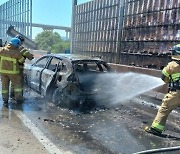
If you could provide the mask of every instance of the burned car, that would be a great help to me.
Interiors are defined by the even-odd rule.
[[[84,106],[84,104],[94,105],[95,101],[93,98],[97,93],[98,89],[94,87],[94,80],[97,74],[111,72],[110,66],[104,61],[99,58],[95,57],[89,57],[80,55],[72,54],[47,54],[37,60],[32,64],[26,64],[24,70],[25,80],[28,86],[47,98],[57,105],[64,107],[72,108],[77,107]]]

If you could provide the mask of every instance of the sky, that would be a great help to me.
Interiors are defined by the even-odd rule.
[[[35,23],[46,24],[51,25],[64,26],[71,27],[71,23],[72,5],[72,0],[32,0],[32,22]],[[43,31],[41,28],[33,28],[33,38],[39,33]],[[91,1],[92,0],[77,0],[78,4],[79,4]],[[66,36],[66,34],[64,31],[60,30],[54,30],[57,31],[62,36]],[[0,0],[0,5],[8,1],[9,0]]]

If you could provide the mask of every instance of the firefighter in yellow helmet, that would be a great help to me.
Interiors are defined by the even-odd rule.
[[[165,124],[169,114],[170,114],[172,110],[179,106],[180,106],[180,44],[176,44],[172,49],[172,60],[162,71],[162,80],[167,83],[169,83],[169,91],[165,96],[162,101],[162,103],[154,120],[151,126],[152,127],[146,127],[145,130],[146,131],[150,133],[152,133],[156,135],[161,135],[161,134],[165,129]]]
[[[22,101],[22,86],[21,82],[20,69],[19,65],[20,63],[24,63],[25,59],[21,54],[19,50],[20,50],[19,48],[21,45],[21,41],[17,38],[12,38],[9,43],[9,44],[4,47],[0,48],[0,68],[2,87],[2,96],[4,104],[6,105],[8,104],[9,94],[9,86],[10,80],[14,87],[15,93],[15,98],[18,103]]]
[[[19,48],[21,54],[26,60],[26,58],[30,60],[34,59],[34,55],[32,54],[25,48],[21,45]],[[24,79],[24,73],[23,75],[24,67],[24,63],[20,63],[19,65],[20,69],[20,73],[22,85],[23,87]],[[15,86],[11,85],[10,96],[12,98],[14,98],[14,87]],[[17,38],[22,42],[22,45],[25,40],[23,39],[25,38],[19,35],[18,35],[14,37]]]

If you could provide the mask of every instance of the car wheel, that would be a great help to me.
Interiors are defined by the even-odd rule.
[[[52,102],[56,105],[62,107],[70,107],[68,105],[68,101],[66,96],[64,94],[62,89],[57,88],[54,92],[52,96]]]

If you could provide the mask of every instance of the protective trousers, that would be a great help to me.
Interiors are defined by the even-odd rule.
[[[4,102],[7,101],[8,101],[9,97],[9,86],[10,80],[14,88],[14,94],[15,98],[17,101],[21,101],[23,100],[22,91],[22,87],[21,78],[20,74],[14,74],[16,75],[8,74],[3,74],[2,72],[1,76],[2,88],[2,97]]]
[[[24,70],[24,66],[22,65],[21,67],[21,64],[19,69],[20,69],[21,82],[22,88],[22,96],[23,94],[23,90],[24,80],[24,76],[23,72]],[[15,92],[14,94],[15,90],[13,85],[11,82],[10,96],[12,98],[16,97],[15,96]]]
[[[163,131],[164,130],[166,121],[168,116],[172,110],[179,106],[180,106],[180,90],[176,90],[178,91],[171,91],[165,95],[165,96],[162,101],[161,107],[160,107],[156,116],[153,122],[152,127],[158,129],[159,131]]]

